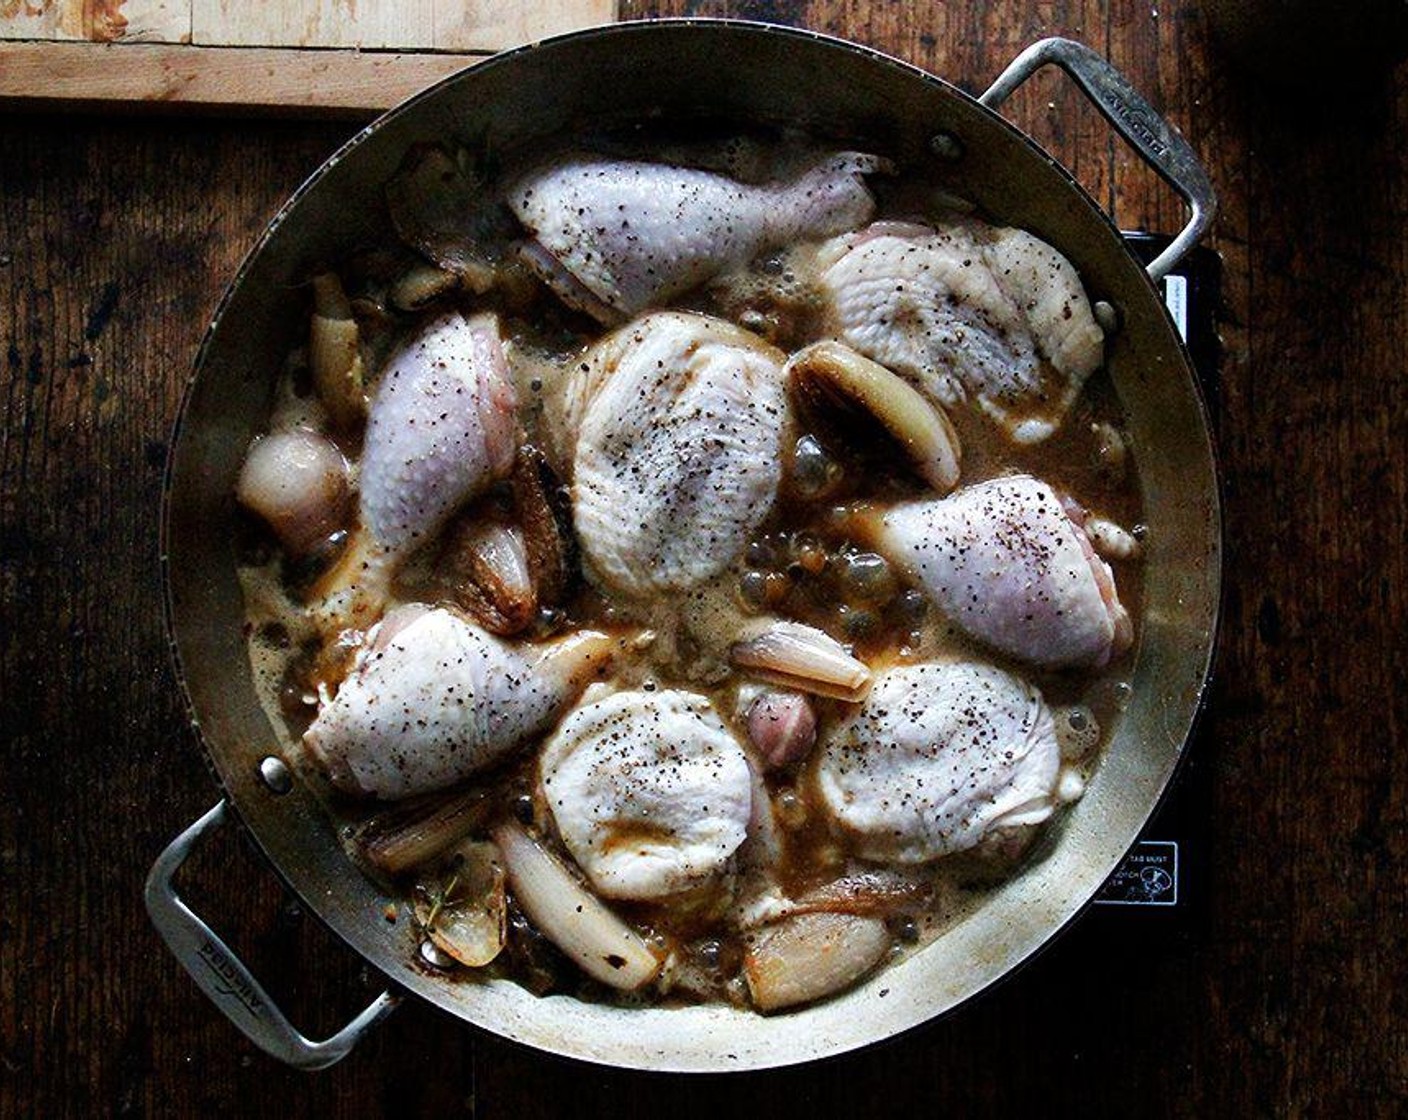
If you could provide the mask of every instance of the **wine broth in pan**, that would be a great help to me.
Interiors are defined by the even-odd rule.
[[[1069,263],[1033,237],[995,226],[925,173],[793,137],[752,136],[707,145],[597,139],[488,169],[448,146],[415,149],[389,184],[386,242],[358,247],[313,281],[308,344],[290,354],[241,483],[238,546],[254,678],[285,755],[340,822],[350,856],[394,895],[425,963],[473,982],[508,977],[533,991],[635,1003],[721,1000],[767,1012],[823,998],[939,936],[1059,842],[1063,809],[1080,796],[1121,713],[1141,600],[1141,497],[1120,405],[1101,367],[1101,334]]]

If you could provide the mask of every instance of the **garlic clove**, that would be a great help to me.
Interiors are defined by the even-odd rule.
[[[1084,519],[1083,528],[1097,554],[1105,560],[1128,560],[1136,557],[1140,554],[1141,548],[1139,541],[1132,533],[1107,518],[1092,516]]]
[[[747,712],[747,727],[750,741],[758,749],[768,770],[775,770],[802,760],[816,743],[817,719],[811,701],[801,692],[770,691],[758,697]]]

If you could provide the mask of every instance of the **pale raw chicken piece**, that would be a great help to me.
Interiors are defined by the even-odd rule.
[[[831,332],[860,352],[908,378],[932,398],[949,407],[968,400],[998,424],[1018,444],[1041,442],[1058,428],[1087,378],[1103,362],[1103,336],[1075,270],[1059,252],[1028,233],[966,219],[931,229],[912,225],[880,224],[828,246],[822,259],[835,258],[822,272],[821,285]]]
[[[945,615],[964,632],[1002,653],[1037,667],[1101,667],[1130,644],[1133,630],[1126,610],[1119,601],[1112,574],[1050,486],[1028,475],[998,477],[963,489],[943,499],[905,503],[892,508],[868,526],[873,544],[922,587]]]
[[[495,316],[486,313],[468,319],[455,311],[435,319],[391,357],[382,374],[370,408],[360,472],[359,526],[340,560],[314,591],[326,629],[369,625],[379,616],[389,594],[390,582],[401,562],[435,535],[452,512],[510,471],[516,450],[516,401]]]
[[[744,750],[704,696],[679,690],[619,691],[570,713],[545,746],[540,762],[542,788],[562,840],[597,892],[610,898],[657,899],[707,882],[719,874],[746,839],[754,809],[754,782]]]
[[[657,313],[643,317],[606,339],[584,359],[566,393],[564,428],[571,451],[573,517],[591,577],[605,587],[632,596],[684,590],[715,576],[738,556],[771,507],[780,481],[782,436],[788,417],[780,351],[728,323],[693,314]]]
[[[326,769],[333,783],[345,792],[394,800],[448,786],[500,761],[526,741],[547,730],[610,659],[616,642],[602,634],[585,631],[544,646],[513,645],[500,640],[448,610],[411,605],[390,612],[374,630],[335,697],[324,705],[304,737],[305,746]]]
[[[997,226],[983,245],[984,258],[999,284],[1021,310],[1042,358],[1071,381],[1056,402],[1063,413],[1077,394],[1085,379],[1103,364],[1104,331],[1095,320],[1087,294],[1076,270],[1059,251],[1027,231]]]
[[[880,675],[866,701],[827,734],[821,748],[816,784],[830,814],[862,858],[913,864],[974,848],[998,830],[1035,825],[1048,818],[1059,800],[1060,754],[1053,717],[1038,691],[1013,675],[985,664],[958,663],[899,666]]]
[[[883,169],[884,161],[870,155],[846,152],[819,155],[787,177],[760,184],[743,183],[714,172],[655,163],[588,156],[570,157],[522,177],[506,192],[509,206],[532,235],[524,255],[565,302],[611,324],[688,291],[721,272],[742,265],[766,249],[801,240],[815,240],[853,229],[870,219],[875,203],[861,176]]]

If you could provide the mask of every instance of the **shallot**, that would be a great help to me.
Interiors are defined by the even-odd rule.
[[[506,822],[493,831],[493,841],[498,845],[515,899],[538,929],[590,976],[614,988],[630,991],[650,983],[660,971],[661,962],[642,937],[592,894],[558,860],[515,823]]]
[[[237,496],[241,503],[267,521],[287,550],[296,557],[309,554],[345,525],[350,507],[347,463],[335,444],[319,434],[302,428],[271,433],[255,440],[248,452],[237,483]]]

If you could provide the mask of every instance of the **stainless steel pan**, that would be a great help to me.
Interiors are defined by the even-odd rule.
[[[1219,496],[1208,423],[1188,358],[1151,283],[1200,237],[1211,218],[1212,192],[1186,145],[1105,62],[1079,44],[1051,39],[1032,46],[979,100],[913,67],[855,45],[795,30],[753,24],[683,21],[613,26],[511,51],[449,79],[375,122],[334,155],[280,211],[234,280],[207,335],[180,413],[165,493],[164,548],[169,624],[182,687],[225,799],[172,844],[153,869],[147,887],[148,909],[168,944],[218,1006],[262,1048],[290,1063],[311,1068],[335,1062],[405,992],[421,997],[470,1023],[547,1051],[613,1065],[660,1070],[741,1070],[814,1060],[885,1038],[946,1012],[1013,969],[1056,934],[1088,902],[1139,834],[1174,771],[1205,689],[1216,628],[1220,578]],[[512,149],[563,130],[649,119],[796,125],[822,136],[859,141],[910,166],[943,159],[952,184],[997,220],[1031,230],[1060,248],[1076,265],[1094,299],[1110,303],[1120,325],[1108,348],[1108,368],[1127,415],[1143,483],[1148,533],[1145,599],[1130,704],[1085,796],[1071,813],[1051,854],[1007,882],[972,918],[871,982],[814,1007],[770,1018],[721,1006],[632,1010],[532,995],[513,983],[452,980],[417,968],[410,923],[387,924],[380,915],[388,899],[347,860],[324,810],[273,754],[276,738],[255,696],[242,635],[243,611],[232,546],[233,484],[246,449],[267,418],[273,372],[306,324],[291,310],[287,292],[320,265],[381,234],[380,191],[412,143],[440,138]],[[390,980],[392,989],[332,1040],[311,1043],[289,1025],[243,965],[175,895],[170,877],[202,833],[230,816],[231,806],[304,904]],[[1107,217],[1054,160],[994,111],[1012,90],[1047,62],[1068,71],[1112,122],[1191,204],[1190,224],[1146,274]]]

